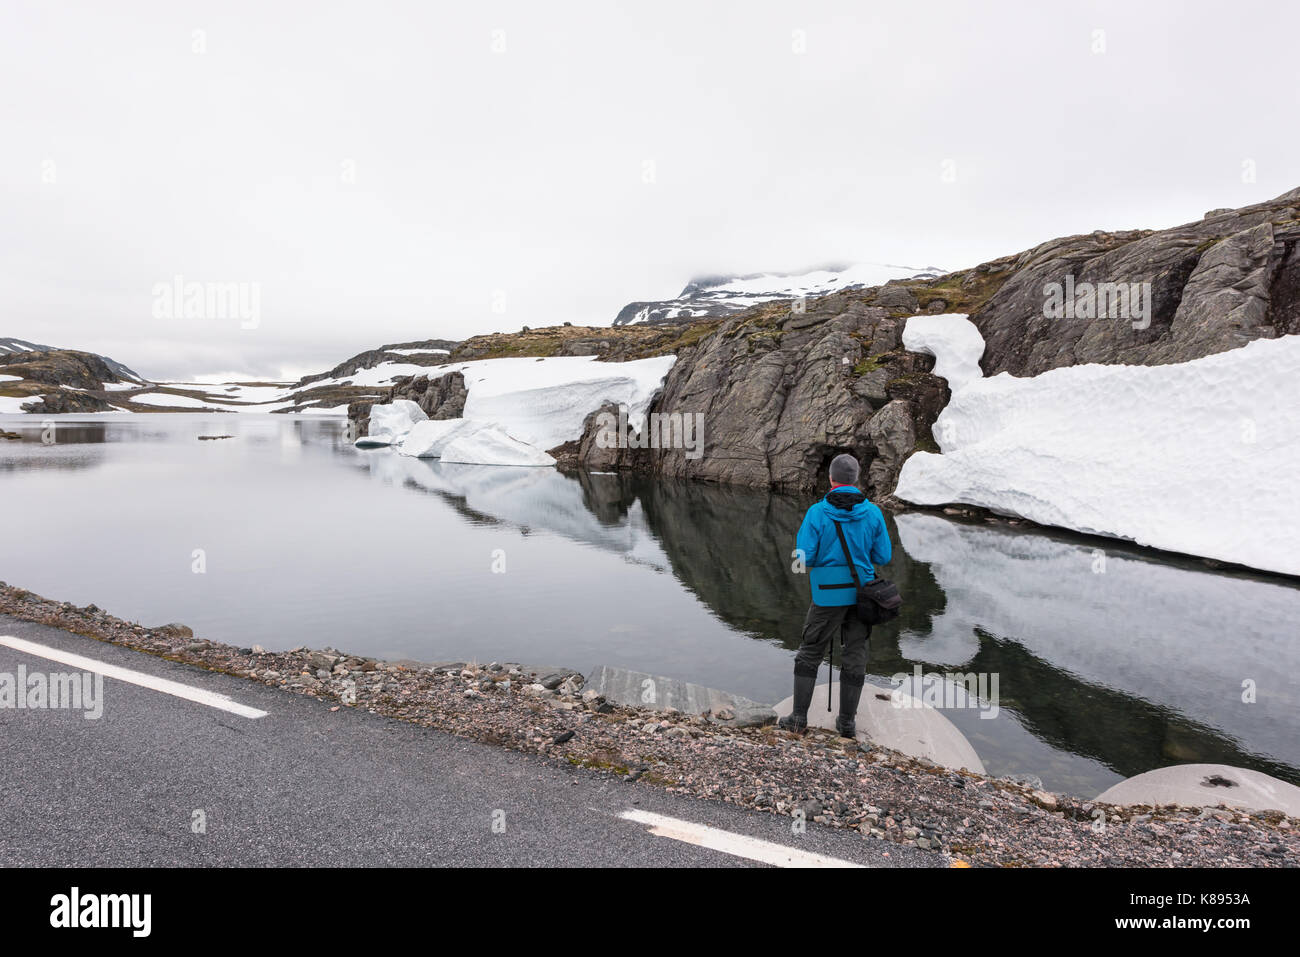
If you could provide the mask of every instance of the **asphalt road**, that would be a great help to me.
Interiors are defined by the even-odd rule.
[[[791,819],[697,799],[479,743],[347,707],[331,713],[328,702],[168,661],[51,628],[0,616],[0,634],[219,694],[267,715],[253,719],[115,678],[103,679],[103,717],[88,721],[80,710],[0,710],[0,866],[732,866],[827,864],[808,853],[864,866],[945,866],[943,856],[810,824],[803,834],[792,833]],[[0,644],[0,674],[71,672],[79,669]],[[206,831],[194,832],[195,811],[201,811]],[[793,861],[780,860],[784,848],[796,852]]]

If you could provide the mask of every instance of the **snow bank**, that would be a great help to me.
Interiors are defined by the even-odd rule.
[[[469,392],[464,412],[464,418],[496,423],[511,435],[544,451],[579,437],[585,417],[606,402],[627,405],[632,426],[638,428],[676,357],[666,356],[627,362],[600,362],[594,357],[512,358],[479,361],[441,367],[443,371],[462,371]]]
[[[463,418],[430,422],[412,401],[401,400],[392,404],[371,406],[370,436],[390,439],[403,455],[477,464],[554,465],[554,459],[545,451],[580,437],[584,418],[607,402],[628,406],[631,427],[638,428],[675,359],[673,355],[621,363],[601,362],[592,357],[506,358],[455,363],[424,370],[432,378],[458,371],[464,376],[468,393]],[[416,410],[417,416],[390,410],[399,404]]]
[[[408,400],[396,400],[391,403],[371,406],[368,436],[374,438],[386,438],[395,441],[404,436],[418,422],[427,420],[427,415],[415,402]]]
[[[1241,348],[1181,364],[1157,366],[1083,365],[1053,370],[1031,378],[969,378],[973,324],[950,316],[941,324],[922,321],[912,342],[932,353],[959,384],[932,430],[943,454],[914,453],[903,466],[896,495],[915,504],[967,503],[1042,523],[1300,576],[1300,510],[1294,502],[1294,477],[1300,470],[1300,335],[1253,342]],[[912,324],[932,317],[913,317],[903,335],[907,344]]]
[[[131,397],[131,402],[142,405],[150,405],[164,407],[189,408],[208,410],[212,408],[204,400],[191,396],[160,392],[152,392]]]
[[[461,433],[442,449],[441,459],[445,463],[457,463],[477,465],[545,466],[552,466],[557,463],[554,458],[534,446],[520,441],[496,428],[488,426]]]
[[[452,441],[485,427],[484,423],[475,423],[463,418],[442,420],[428,420],[416,422],[410,430],[395,446],[397,451],[404,455],[422,458],[438,458]]]

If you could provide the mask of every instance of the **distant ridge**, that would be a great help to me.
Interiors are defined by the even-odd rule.
[[[0,354],[6,355],[27,352],[77,352],[82,350],[71,350],[27,341],[10,337],[0,337]],[[97,356],[120,381],[147,384],[149,381],[123,364],[105,356],[89,353]]]
[[[682,323],[695,319],[725,316],[765,302],[817,297],[844,290],[874,287],[896,280],[936,278],[946,272],[935,267],[916,267],[874,263],[830,264],[799,273],[759,273],[740,276],[714,275],[695,277],[689,281],[676,298],[670,300],[633,302],[623,307],[613,321],[613,325]]]

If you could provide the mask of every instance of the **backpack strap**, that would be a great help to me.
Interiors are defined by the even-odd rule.
[[[850,551],[840,522],[832,520],[836,528],[836,532],[847,561],[852,579],[856,588],[861,589],[862,585],[852,556]]]

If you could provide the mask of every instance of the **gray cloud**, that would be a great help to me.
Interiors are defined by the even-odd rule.
[[[1264,2],[894,4],[697,1],[646,4],[222,3],[6,4],[0,18],[0,121],[7,147],[0,155],[0,334],[105,352],[156,378],[240,370],[260,376],[327,364],[383,342],[560,323],[607,323],[627,300],[672,297],[692,274],[796,269],[829,261],[879,261],[959,268],[1060,235],[1108,228],[1168,226],[1296,187],[1300,100],[1290,45],[1300,30],[1296,9]],[[231,320],[156,318],[151,290],[179,273],[189,280],[260,283],[262,316],[255,330]]]

